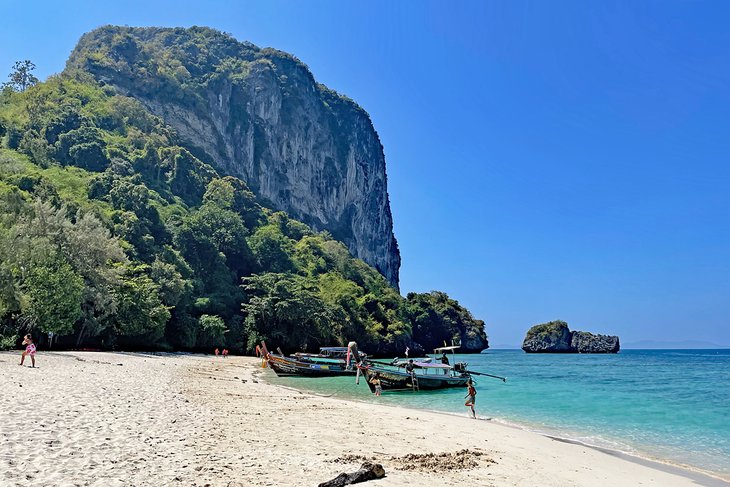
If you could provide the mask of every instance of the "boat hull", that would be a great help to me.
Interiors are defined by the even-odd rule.
[[[372,392],[375,392],[375,386],[370,382],[377,372],[381,385],[382,390],[402,391],[409,390],[434,390],[455,387],[465,387],[470,377],[467,375],[460,375],[456,376],[448,375],[438,376],[437,374],[429,375],[410,374],[406,372],[392,371],[378,368],[364,367],[362,369],[366,375],[367,383]],[[416,387],[414,387],[414,377],[416,382]]]
[[[356,369],[347,369],[344,365],[332,364],[320,364],[312,362],[300,361],[285,357],[270,354],[267,358],[269,367],[279,376],[295,376],[318,377],[345,375],[355,375]]]

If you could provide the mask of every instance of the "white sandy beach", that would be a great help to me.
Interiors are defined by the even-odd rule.
[[[315,486],[343,472],[357,471],[364,456],[384,465],[387,477],[362,484],[379,487],[425,485],[454,486],[663,486],[727,485],[681,471],[667,471],[587,447],[555,440],[537,434],[486,421],[317,396],[264,383],[258,359],[231,357],[226,360],[200,356],[65,352],[37,354],[39,368],[18,367],[19,353],[0,353],[0,486],[167,486]],[[479,407],[488,408],[487,400]]]

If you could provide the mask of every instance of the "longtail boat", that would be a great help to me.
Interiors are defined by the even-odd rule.
[[[365,374],[368,386],[374,394],[376,386],[371,382],[376,376],[380,381],[382,390],[409,390],[413,391],[441,389],[451,387],[464,387],[471,376],[468,372],[458,370],[454,367],[448,365],[419,362],[413,362],[413,369],[409,372],[405,366],[376,365],[371,363],[362,364],[357,367]]]
[[[346,375],[355,375],[357,371],[354,360],[350,360],[349,347],[322,347],[318,354],[300,352],[287,357],[279,350],[278,355],[267,351],[266,345],[262,341],[262,349],[264,353],[264,358],[271,369],[279,376],[299,376],[316,377]],[[361,361],[365,357],[355,350]]]
[[[452,361],[455,351],[460,346],[446,346],[434,349],[434,359],[427,361],[416,359],[405,360],[397,359],[389,363],[369,361],[358,364],[358,370],[365,375],[366,381],[371,391],[375,394],[375,386],[372,379],[379,379],[382,390],[401,391],[433,390],[454,387],[464,387],[470,379],[472,374],[479,375],[485,375],[505,380],[504,378],[467,370],[467,364],[463,362],[455,362],[451,366],[445,352],[452,352]],[[441,352],[442,357],[436,357]]]

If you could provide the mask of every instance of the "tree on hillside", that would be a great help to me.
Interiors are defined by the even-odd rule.
[[[21,217],[11,230],[15,247],[12,256],[18,269],[29,269],[39,253],[37,249],[40,242],[47,242],[83,281],[81,308],[81,316],[77,323],[78,344],[87,336],[96,336],[107,327],[109,318],[116,313],[116,303],[113,289],[118,287],[121,275],[128,261],[117,238],[113,237],[100,220],[91,213],[76,212],[72,221],[65,206],[55,207],[45,202],[37,201],[32,207],[32,213]],[[59,268],[53,272],[66,272],[65,268]]]
[[[9,81],[2,85],[3,89],[9,88],[15,91],[24,91],[28,88],[38,83],[38,78],[33,75],[32,72],[36,67],[34,63],[29,60],[22,61],[18,61],[15,63],[9,76]]]
[[[74,324],[82,314],[81,308],[84,286],[84,281],[60,255],[51,254],[49,257],[29,268],[23,286],[25,298],[22,312],[30,328],[39,328],[43,333],[53,332],[57,334],[68,334],[72,332]]]
[[[433,291],[428,293],[409,293],[406,300],[405,311],[405,316],[412,326],[413,340],[428,350],[438,347],[445,343],[457,342],[461,341],[463,347],[472,346],[477,348],[481,346],[485,347],[488,343],[483,321],[474,318],[468,310],[460,305],[457,301],[450,298],[445,292]]]
[[[294,274],[280,273],[265,273],[243,278],[243,286],[248,298],[241,306],[246,316],[245,324],[248,338],[248,348],[252,350],[259,341],[266,340],[286,348],[297,350],[312,350],[333,342],[333,325],[336,321],[332,308],[321,299],[315,282],[308,278]]]

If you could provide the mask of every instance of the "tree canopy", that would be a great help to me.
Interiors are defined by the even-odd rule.
[[[263,339],[290,351],[357,341],[372,354],[400,354],[407,346],[415,350],[466,337],[486,347],[485,325],[443,293],[410,294],[404,299],[378,271],[353,256],[341,242],[261,203],[243,180],[227,175],[199,158],[162,122],[138,102],[73,71],[39,83],[31,74],[33,63],[23,62],[11,73],[11,85],[0,93],[0,346],[7,346],[27,332],[57,334],[60,346],[171,350],[197,350],[217,346],[249,352]],[[120,37],[115,45],[121,56],[135,45]],[[185,77],[180,67],[169,66],[174,71]]]

